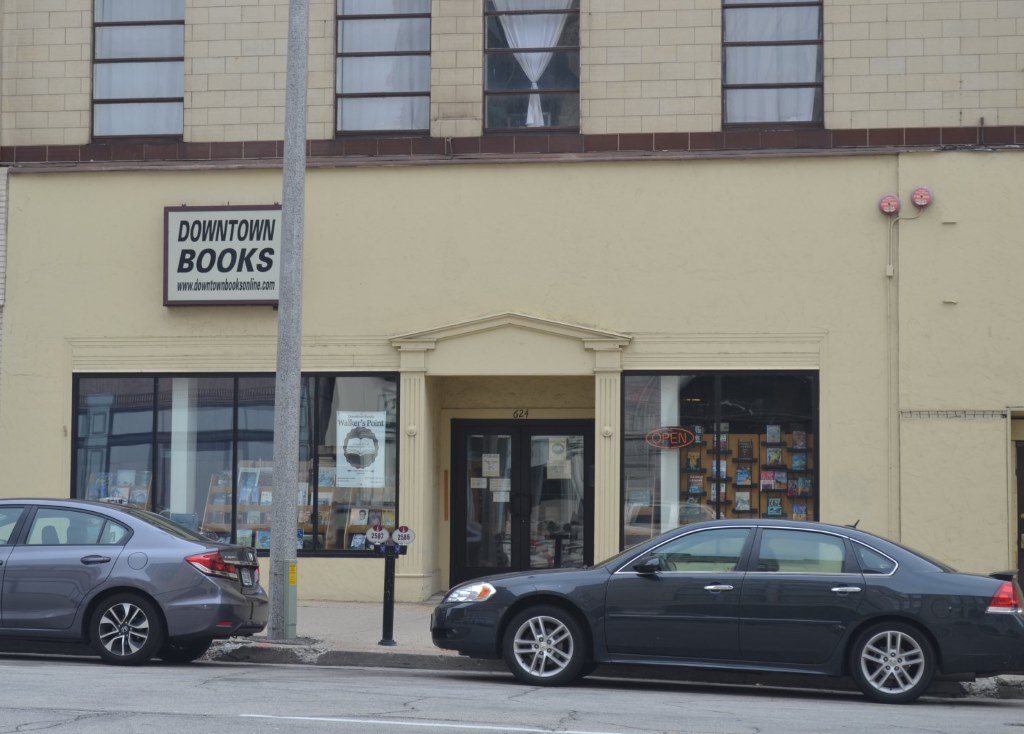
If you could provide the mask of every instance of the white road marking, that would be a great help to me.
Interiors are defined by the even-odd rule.
[[[282,720],[332,722],[343,723],[366,724],[444,729],[456,729],[478,731],[520,732],[531,734],[622,734],[618,732],[606,732],[571,730],[557,730],[523,727],[517,727],[465,724],[456,724],[448,722],[415,722],[394,720],[323,717],[281,716],[250,714],[241,714],[240,717]]]

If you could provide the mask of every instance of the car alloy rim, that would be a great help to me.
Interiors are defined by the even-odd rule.
[[[890,630],[874,635],[864,646],[861,656],[861,669],[865,678],[876,690],[888,694],[898,694],[908,691],[918,684],[924,674],[925,658],[923,649],[912,637],[902,632]]]
[[[106,610],[100,620],[98,629],[101,645],[111,653],[118,656],[126,656],[138,652],[145,644],[149,637],[149,619],[141,608],[131,603],[119,603]]]
[[[534,676],[544,678],[553,676],[565,669],[573,657],[574,645],[571,633],[565,625],[556,618],[545,616],[537,616],[525,621],[517,631],[513,643],[513,649],[516,660],[523,669]]]

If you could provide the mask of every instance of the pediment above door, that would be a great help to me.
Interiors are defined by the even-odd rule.
[[[619,369],[621,349],[630,343],[631,337],[624,334],[510,312],[475,319],[392,337],[391,344],[401,352],[401,370],[406,371],[424,371],[433,375],[579,375]]]

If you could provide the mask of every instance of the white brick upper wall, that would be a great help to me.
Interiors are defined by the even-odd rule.
[[[936,0],[866,3],[861,0],[825,0],[825,94],[826,128],[940,127],[978,126],[982,125],[1024,125],[1024,0],[963,0],[959,2]]]
[[[686,132],[719,130],[721,122],[721,0],[583,0],[581,11],[581,130],[585,133]]]
[[[831,128],[943,127],[1024,124],[1024,0],[824,0],[825,126]],[[721,0],[581,0],[581,131],[588,134],[643,132],[709,132],[721,129]],[[283,136],[288,0],[187,0],[185,36],[185,142],[280,140]],[[0,145],[84,145],[90,135],[92,0],[3,0],[0,16]],[[477,136],[483,131],[483,0],[432,0],[431,134],[438,137]],[[335,133],[335,0],[310,0],[309,70],[307,128],[310,140],[330,139]]]

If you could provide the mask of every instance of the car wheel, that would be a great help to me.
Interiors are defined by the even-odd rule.
[[[923,694],[930,684],[935,672],[935,657],[930,643],[922,631],[909,625],[896,622],[890,622],[872,626],[859,635],[854,645],[851,661],[851,674],[858,687],[870,699],[885,703],[906,703],[914,700]]]
[[[184,640],[184,641],[169,639],[164,642],[156,656],[165,662],[174,664],[189,663],[201,657],[211,647],[212,639],[204,639]]]
[[[579,624],[571,614],[555,606],[537,606],[525,610],[516,615],[508,626],[503,643],[503,653],[506,664],[517,679],[528,684],[552,686],[568,683],[580,677],[587,662],[584,634]]]
[[[91,619],[91,640],[94,648],[105,662],[124,665],[140,664],[150,660],[163,645],[164,633],[162,620],[155,606],[144,598],[135,594],[125,593],[114,595],[104,600],[95,610]]]

